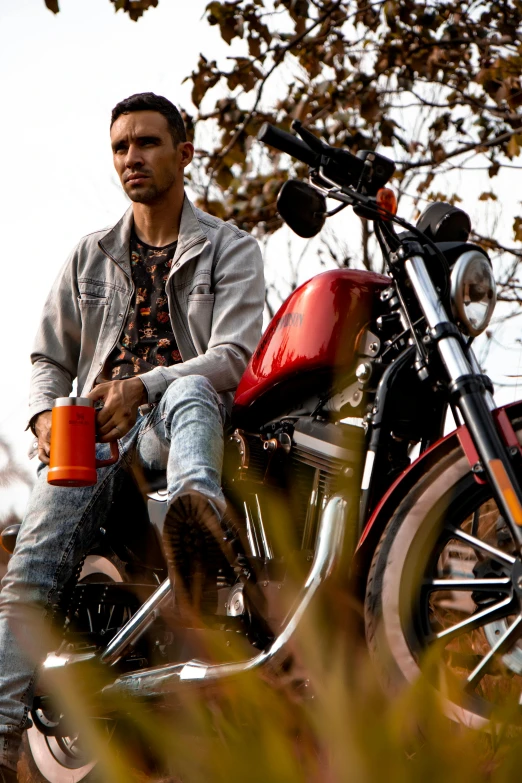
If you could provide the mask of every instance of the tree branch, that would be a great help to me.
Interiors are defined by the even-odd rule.
[[[212,167],[209,173],[209,187],[211,181],[222,165],[223,160],[235,144],[256,112],[263,93],[266,82],[281,63],[286,53],[290,51],[303,40],[317,27],[333,14],[341,5],[344,0],[337,0],[331,7],[308,28],[300,34],[296,36],[286,45],[279,50],[274,58],[274,63],[262,79],[257,91],[256,97],[253,106],[244,119],[237,128],[232,137],[223,150],[218,154],[218,164]]]

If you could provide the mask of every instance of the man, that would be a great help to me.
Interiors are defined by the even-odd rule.
[[[93,543],[123,478],[134,466],[167,470],[169,510],[164,530],[169,570],[186,573],[181,540],[209,541],[219,530],[225,504],[220,484],[223,443],[223,416],[260,334],[264,292],[261,254],[254,238],[196,209],[184,194],[184,171],[194,155],[178,110],[167,99],[147,93],[132,96],[117,105],[111,115],[111,142],[115,168],[132,205],[120,222],[109,231],[97,232],[82,239],[63,268],[47,300],[32,356],[33,368],[30,397],[30,425],[37,438],[40,471],[3,584],[0,603],[0,783],[14,782],[19,742],[31,705],[35,663],[45,655],[45,618],[57,602],[60,591]],[[96,418],[99,443],[119,442],[120,458],[115,465],[99,469],[97,486],[77,489],[53,487],[46,482],[51,436],[51,409],[55,398],[69,395],[76,377],[79,394],[104,403]],[[105,456],[109,446],[97,446],[98,456]],[[141,416],[145,404],[153,409]]]

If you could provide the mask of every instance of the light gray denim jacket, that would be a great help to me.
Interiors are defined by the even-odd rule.
[[[229,411],[234,392],[249,359],[260,337],[264,302],[264,282],[262,256],[256,240],[230,223],[226,223],[199,210],[185,197],[181,218],[178,242],[166,288],[171,324],[183,362],[169,367],[159,366],[140,376],[147,390],[149,403],[158,402],[170,383],[180,377],[193,374],[203,375],[211,381]],[[33,365],[29,400],[30,420],[39,413],[51,408],[55,398],[70,395],[75,377],[79,394],[84,397],[92,388],[96,378],[119,339],[134,296],[129,254],[129,245],[134,216],[131,207],[112,229],[90,234],[82,239],[63,267],[47,299],[31,358]]]

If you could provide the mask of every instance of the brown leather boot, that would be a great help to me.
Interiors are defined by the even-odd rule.
[[[236,556],[233,545],[232,538],[209,500],[199,493],[193,492],[180,496],[173,501],[166,516],[163,534],[163,538],[169,570],[169,575],[173,588],[176,604],[180,612],[192,624],[201,625],[201,614],[214,614],[217,608],[217,589],[218,581],[226,583],[233,575],[233,566]]]

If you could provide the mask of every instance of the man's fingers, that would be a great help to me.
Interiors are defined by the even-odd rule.
[[[105,424],[97,426],[97,438],[99,442],[109,442],[113,440],[121,438],[129,432],[133,425],[133,422],[127,419],[122,419],[121,415],[117,414],[113,414]]]
[[[118,440],[122,437],[121,432],[116,428],[112,428],[108,434],[98,438],[98,442],[103,443],[109,443]]]
[[[43,464],[49,464],[50,458],[50,449],[48,444],[39,442],[38,449],[38,457]]]
[[[106,415],[102,417],[104,411],[100,411],[97,421],[97,432],[98,436],[105,436],[114,428],[118,429],[121,434],[117,437],[122,437],[130,430],[134,423],[131,410],[124,408],[119,408],[115,410],[108,407],[106,411]]]
[[[93,389],[85,396],[91,400],[95,401],[106,397],[113,383],[103,383],[98,385]]]
[[[98,439],[100,440],[114,430],[118,430],[118,426],[114,421],[112,417],[107,423],[102,426],[99,426],[97,431]]]
[[[94,400],[103,399],[105,404],[96,414],[97,435],[102,443],[122,437],[131,429],[136,419],[137,406],[144,395],[142,381],[139,382],[139,394],[136,393],[136,384],[131,383],[131,380],[115,381],[100,384],[88,394],[89,398]]]
[[[128,429],[120,425],[114,424],[112,425],[107,425],[107,431],[104,433],[99,435],[98,440],[101,443],[108,443],[119,439],[125,435],[128,431]]]
[[[101,433],[102,428],[107,427],[108,423],[113,419],[114,414],[114,410],[111,410],[110,405],[106,405],[98,411],[97,410],[96,416],[97,430]]]

